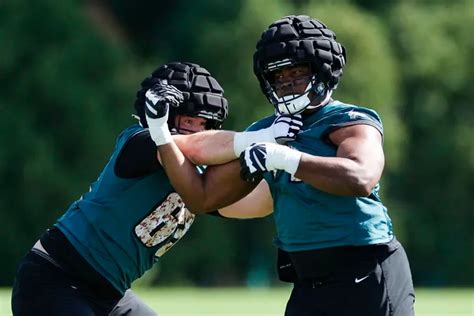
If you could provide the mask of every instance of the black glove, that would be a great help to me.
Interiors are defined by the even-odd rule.
[[[294,176],[298,168],[302,153],[286,146],[273,143],[254,143],[243,151],[240,156],[241,176],[245,181],[252,182],[256,182],[261,180],[265,172],[280,170],[282,170]]]
[[[257,183],[261,181],[263,177],[263,173],[267,171],[266,164],[267,151],[266,150],[266,143],[254,143],[241,153],[240,158],[240,164],[241,168],[240,175],[242,179],[248,182]]]
[[[158,146],[171,142],[171,134],[170,134],[167,122],[168,121],[169,105],[176,107],[182,103],[184,99],[183,94],[175,87],[166,83],[166,81],[160,81],[145,93],[145,109],[146,119],[151,137],[154,142]]]
[[[167,80],[162,80],[156,84],[150,89],[146,92],[145,99],[146,104],[145,111],[148,118],[154,119],[163,117],[167,114],[169,105],[174,107],[178,107],[184,100],[182,92],[178,89],[172,85],[167,84]]]

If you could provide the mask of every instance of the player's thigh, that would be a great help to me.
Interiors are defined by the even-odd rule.
[[[387,292],[383,270],[379,262],[373,257],[373,268],[367,269],[363,268],[351,275],[340,287],[340,294],[342,299],[339,304],[341,311],[341,315],[350,315],[356,312],[356,315],[379,316],[387,316],[391,315],[391,304]]]
[[[319,311],[320,305],[318,299],[317,290],[305,286],[295,285],[292,290],[288,301],[286,307],[284,315],[287,316],[308,316],[319,315]]]
[[[75,291],[62,276],[62,271],[58,268],[52,265],[44,259],[35,254],[29,253],[19,264],[12,292],[12,311],[14,316],[45,315],[51,316],[62,315],[83,316],[95,315],[93,310],[87,301],[81,295],[77,295]]]
[[[123,298],[117,304],[109,315],[110,316],[157,316],[157,314],[142,300],[131,290],[127,290]]]
[[[342,306],[346,306],[361,315],[373,315],[407,316],[414,315],[414,291],[409,264],[406,254],[402,246],[393,252],[387,251],[376,256],[376,261],[375,268],[367,270],[371,265],[361,264],[359,272],[349,279],[345,286],[340,289],[340,292],[343,297],[343,301],[339,302]],[[340,315],[346,315],[341,311]]]
[[[309,289],[311,288],[294,288],[286,307],[285,316],[306,316],[327,315],[350,316],[356,315],[373,316],[390,316],[390,306],[385,294],[384,290],[379,288],[379,284],[366,284],[356,289],[353,284],[348,284],[344,285],[340,284],[321,288]]]
[[[392,311],[391,315],[398,316],[407,316],[414,315],[414,308],[415,296],[411,273],[407,256],[402,246],[381,261],[381,265],[388,297],[390,301]]]

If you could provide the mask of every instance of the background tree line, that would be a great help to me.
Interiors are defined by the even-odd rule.
[[[0,2],[0,143],[0,211],[2,258],[0,262],[0,285],[11,285],[16,264],[45,228],[49,227],[71,202],[85,192],[108,159],[116,137],[122,128],[132,123],[133,103],[140,81],[161,63],[176,60],[194,61],[208,68],[222,84],[231,105],[226,129],[240,130],[274,109],[263,96],[252,70],[252,56],[261,32],[274,20],[288,14],[306,14],[320,19],[337,33],[337,38],[347,48],[348,60],[341,83],[333,96],[346,102],[374,108],[381,114],[385,129],[386,170],[382,179],[383,197],[394,222],[396,235],[405,244],[410,260],[416,285],[474,285],[474,247],[472,195],[474,191],[474,94],[471,84],[474,79],[473,55],[474,2],[458,0],[450,2],[376,1],[282,1],[260,0],[221,1],[211,0],[189,1],[99,1],[7,0]],[[272,218],[252,220],[230,220],[205,216],[199,216],[189,235],[176,246],[146,278],[148,283],[210,285],[263,285],[275,283]]]

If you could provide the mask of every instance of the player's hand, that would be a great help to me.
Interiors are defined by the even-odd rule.
[[[146,105],[145,110],[147,118],[155,119],[165,117],[168,113],[168,109],[169,105],[174,107],[178,107],[182,103],[184,99],[182,92],[178,89],[172,85],[167,84],[167,80],[162,80],[156,84],[150,89],[146,92],[145,99]]]
[[[248,182],[256,183],[261,180],[265,172],[279,170],[283,170],[293,175],[295,174],[298,168],[301,156],[301,152],[282,145],[271,143],[255,143],[245,149],[240,156],[240,162],[241,170],[240,174],[242,179]]]
[[[239,157],[246,148],[252,144],[263,142],[285,144],[289,141],[294,140],[302,127],[303,125],[302,118],[300,114],[292,116],[286,115],[280,115],[276,117],[271,126],[260,130],[235,133],[233,141],[233,148],[236,157]]]
[[[240,174],[241,178],[247,182],[256,183],[260,182],[262,180],[264,172],[268,171],[266,166],[267,148],[268,143],[256,143],[248,147],[241,153],[240,158],[240,168],[241,166]]]
[[[300,114],[297,114],[292,116],[288,115],[281,115],[277,116],[270,128],[276,143],[281,144],[285,144],[289,141],[294,140],[302,127],[303,126],[302,117]]]
[[[157,146],[158,146],[171,142],[171,136],[167,124],[169,113],[169,105],[176,107],[182,103],[184,99],[183,94],[175,87],[171,85],[168,85],[166,81],[160,81],[145,93],[145,109],[146,119],[151,137]]]

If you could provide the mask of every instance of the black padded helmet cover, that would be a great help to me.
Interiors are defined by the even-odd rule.
[[[265,75],[274,65],[283,64],[286,62],[295,64],[305,62],[311,65],[313,73],[318,76],[319,80],[323,82],[329,90],[335,89],[342,74],[342,69],[346,61],[345,49],[341,44],[337,42],[335,33],[326,27],[324,23],[308,16],[302,15],[290,15],[282,18],[273,23],[263,32],[261,37],[256,46],[256,50],[253,57],[254,61],[254,72],[258,79],[263,92],[270,99],[268,88]]]
[[[135,109],[142,126],[147,127],[144,109],[145,95],[148,90],[160,80],[166,79],[168,83],[176,87],[183,93],[184,101],[178,108],[170,107],[168,124],[170,129],[174,128],[174,117],[179,114],[182,115],[201,117],[207,119],[206,129],[219,129],[228,115],[228,102],[223,95],[224,91],[215,78],[204,68],[194,63],[182,62],[171,62],[157,68],[149,77],[145,78],[141,84],[141,88],[137,93],[135,104]]]

